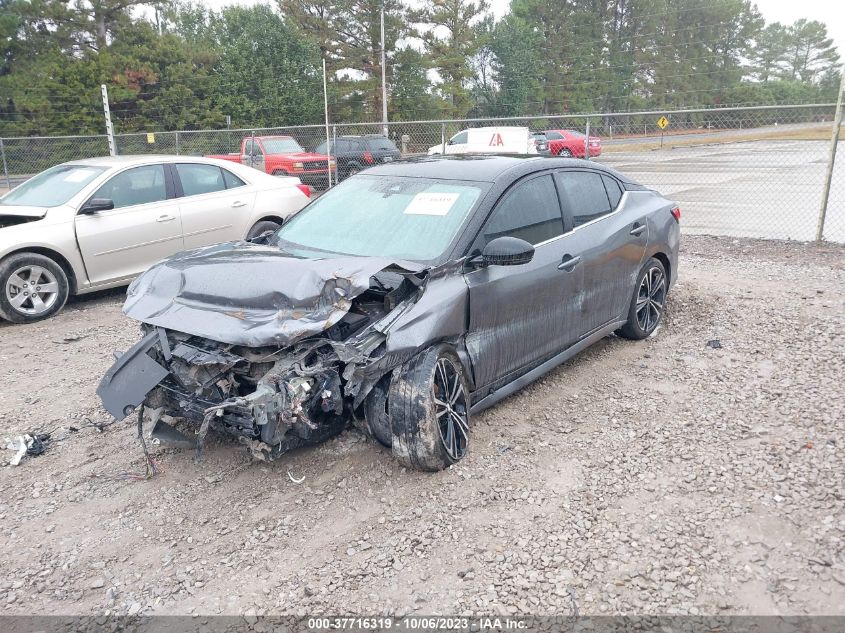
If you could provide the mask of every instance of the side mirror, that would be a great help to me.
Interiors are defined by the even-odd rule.
[[[80,214],[93,214],[102,211],[110,210],[114,209],[114,203],[112,199],[104,198],[91,198],[80,209]]]
[[[504,236],[495,239],[488,243],[484,248],[481,255],[473,259],[471,263],[485,267],[495,265],[505,266],[514,265],[520,265],[528,263],[533,259],[535,249],[531,244],[522,239],[508,236]]]

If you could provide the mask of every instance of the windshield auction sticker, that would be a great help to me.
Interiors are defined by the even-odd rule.
[[[405,210],[403,214],[419,215],[446,216],[460,196],[460,193],[434,192],[423,192],[415,195]]]

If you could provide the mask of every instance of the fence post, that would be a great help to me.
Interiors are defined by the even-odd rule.
[[[2,155],[2,159],[3,169],[7,187],[11,191],[11,184],[7,166],[4,143],[2,138],[0,138],[0,155]]]
[[[102,83],[101,90],[105,121],[110,154],[112,156],[117,156],[117,149],[115,141],[113,127],[110,115],[107,86]]]
[[[254,129],[251,133],[251,140],[249,158],[249,165],[252,169],[253,165],[255,152],[254,153],[255,147],[255,132]]]
[[[336,125],[333,124],[332,129],[332,142],[328,149],[328,156],[330,162],[331,160],[333,150],[335,154],[335,164],[336,168],[334,181],[336,186],[339,182],[339,166],[337,158],[337,134]],[[331,183],[331,166],[329,162],[327,165],[329,180]]]
[[[175,133],[175,144],[176,154],[180,156],[180,153],[179,132],[177,130]]]
[[[826,171],[816,236],[817,241],[823,241],[826,213],[830,195],[830,191],[837,149],[839,135],[843,120],[843,93],[845,93],[845,65],[842,66],[841,73],[841,77],[833,126],[827,172]]]
[[[587,119],[586,124],[585,146],[584,158],[587,160],[590,160],[589,146],[590,128],[590,121],[591,120]]]

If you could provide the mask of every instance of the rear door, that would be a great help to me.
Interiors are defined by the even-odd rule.
[[[89,214],[76,214],[75,225],[77,239],[90,282],[96,284],[134,277],[162,259],[183,249],[183,241],[178,202],[172,181],[164,163],[129,168],[115,175],[100,187],[91,197],[112,199],[115,209]]]
[[[546,173],[529,177],[518,182],[502,196],[472,246],[471,253],[480,252],[490,240],[503,236],[512,236],[526,240],[535,246],[535,255],[530,263],[517,266],[492,266],[468,272],[465,277],[469,287],[470,311],[467,344],[475,375],[476,385],[480,388],[524,371],[566,347],[572,338],[572,319],[581,282],[581,270],[563,268],[569,249],[569,235],[565,235],[558,195],[552,175]]]
[[[648,235],[645,213],[625,204],[627,199],[619,182],[610,175],[590,170],[560,170],[555,174],[567,220],[572,226],[572,247],[574,256],[579,257],[583,275],[583,301],[579,308],[580,337],[585,336],[614,320],[623,318],[628,308],[637,275],[646,250]]]
[[[180,162],[173,165],[176,187],[181,215],[185,248],[189,249],[232,240],[243,239],[249,229],[247,225],[252,215],[252,210],[256,194],[245,182],[230,171],[215,165],[199,163]]]

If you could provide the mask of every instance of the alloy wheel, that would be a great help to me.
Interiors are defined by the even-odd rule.
[[[651,332],[657,325],[661,317],[665,301],[666,291],[666,281],[664,271],[656,265],[647,270],[642,280],[638,290],[636,306],[636,316],[639,327],[645,332]]]
[[[20,268],[13,272],[7,281],[5,290],[7,299],[13,308],[20,313],[32,316],[37,316],[43,314],[52,308],[59,296],[59,287],[58,280],[50,271],[43,267],[35,265],[28,265]]]
[[[447,453],[453,461],[457,461],[465,455],[467,449],[469,428],[468,419],[467,402],[460,371],[449,358],[440,358],[436,364],[432,389],[435,406],[435,412],[440,433],[440,438]]]

